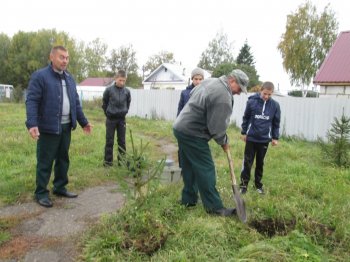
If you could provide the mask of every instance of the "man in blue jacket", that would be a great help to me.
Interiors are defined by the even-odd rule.
[[[255,177],[255,187],[258,193],[264,194],[264,191],[262,181],[264,160],[270,141],[273,147],[278,144],[279,132],[281,113],[279,103],[271,98],[271,96],[274,90],[274,86],[272,82],[266,82],[262,84],[261,92],[249,97],[243,118],[241,135],[242,133],[242,140],[246,142],[244,154],[244,160],[243,169],[241,173],[241,181],[240,188],[241,194],[245,194],[247,192],[247,188],[250,178],[250,171],[255,158],[256,158]]]
[[[30,134],[33,139],[37,140],[37,152],[36,181],[35,197],[38,203],[45,207],[52,207],[52,203],[49,197],[49,192],[47,186],[50,179],[53,163],[55,161],[54,170],[53,193],[59,196],[71,198],[77,197],[77,194],[67,191],[69,162],[69,148],[71,140],[71,130],[75,129],[78,122],[83,129],[85,133],[91,133],[92,127],[84,115],[79,100],[74,79],[66,69],[69,62],[69,55],[67,49],[62,46],[56,46],[52,48],[50,55],[51,64],[33,73],[30,80],[27,92],[26,107],[26,114],[27,116],[26,125]]]

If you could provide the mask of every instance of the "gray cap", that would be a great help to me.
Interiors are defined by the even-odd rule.
[[[238,84],[243,92],[247,94],[247,87],[249,82],[249,78],[242,70],[238,69],[234,69],[228,76],[234,77],[237,81]]]
[[[191,75],[191,79],[193,79],[193,77],[197,75],[201,75],[204,80],[204,73],[203,69],[199,68],[196,68],[192,70]]]

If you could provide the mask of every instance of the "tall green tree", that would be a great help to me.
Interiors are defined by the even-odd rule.
[[[81,82],[83,80],[88,76],[86,67],[86,62],[84,54],[85,54],[85,43],[81,41],[77,42],[75,39],[71,39],[67,47],[68,53],[69,51],[70,60],[68,69],[75,79],[77,83]]]
[[[7,65],[8,61],[8,54],[11,43],[11,38],[9,37],[5,34],[1,33],[0,36],[0,59],[1,63],[0,70],[0,83],[3,84],[10,84],[9,80],[8,79]]]
[[[255,67],[249,65],[243,64],[227,63],[223,63],[219,65],[213,70],[212,76],[215,77],[219,77],[225,75],[227,75],[235,69],[240,69],[246,73],[249,78],[248,90],[253,87],[262,83],[259,80],[259,76],[256,71]]]
[[[236,63],[239,64],[244,64],[250,66],[255,67],[255,63],[254,58],[250,50],[251,48],[248,44],[247,39],[244,44],[240,50],[240,51],[236,59]]]
[[[8,61],[6,71],[11,72],[8,76],[8,80],[10,84],[14,85],[15,87],[19,86],[22,88],[26,87],[29,81],[30,75],[36,70],[39,63],[41,63],[35,60],[33,52],[30,51],[33,46],[32,43],[36,35],[36,32],[26,32],[20,31],[14,35],[12,39],[8,54]]]
[[[227,34],[224,34],[223,31],[219,31],[214,38],[210,41],[206,50],[202,52],[200,60],[198,64],[198,67],[205,69],[209,71],[213,71],[217,66],[223,63],[227,64],[234,63],[233,50],[233,44],[228,42]]]
[[[73,75],[80,74],[81,70],[77,65],[76,59],[79,53],[77,50],[75,40],[70,37],[66,32],[58,32],[54,29],[48,30],[40,30],[36,32],[24,32],[20,31],[13,36],[8,51],[7,61],[5,64],[5,69],[7,73],[7,82],[22,89],[27,87],[31,74],[38,69],[48,65],[51,48],[56,45],[63,45],[68,49],[72,63],[70,63],[70,70]]]
[[[147,75],[153,71],[162,64],[165,63],[175,63],[174,54],[171,52],[166,51],[162,51],[157,54],[153,55],[150,57],[148,59],[143,69],[144,74]]]
[[[137,74],[139,73],[135,72],[134,73],[130,73],[127,75],[126,86],[136,88],[141,88],[142,86],[142,77]]]
[[[283,59],[283,67],[289,75],[291,84],[301,86],[303,93],[306,95],[304,91],[304,86],[308,86],[313,78],[335,40],[337,35],[338,25],[334,12],[330,8],[328,4],[320,15],[317,12],[316,8],[308,1],[301,5],[296,12],[287,16],[287,21],[285,33],[282,36],[278,47]]]
[[[136,51],[134,50],[132,45],[131,44],[128,46],[122,46],[116,50],[117,49],[112,49],[110,57],[107,60],[107,64],[111,71],[113,73],[120,69],[122,69],[126,71],[129,75],[132,73],[137,73],[138,67],[136,57]]]
[[[103,43],[99,38],[97,38],[90,42],[89,42],[85,49],[85,51],[86,73],[88,77],[103,77],[107,76],[106,63],[107,58],[106,56],[107,48],[108,48],[107,44]]]

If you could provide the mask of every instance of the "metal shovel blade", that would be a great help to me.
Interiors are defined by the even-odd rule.
[[[227,150],[226,152],[230,170],[231,179],[233,192],[233,197],[236,204],[236,209],[238,217],[243,223],[246,223],[247,219],[246,211],[245,207],[245,203],[243,199],[242,199],[240,195],[239,188],[238,188],[234,172],[234,168],[233,161],[231,155],[230,150]]]
[[[236,209],[238,217],[243,223],[245,223],[247,222],[247,218],[245,204],[244,200],[241,198],[238,186],[236,185],[232,185],[233,191],[233,197],[236,204]]]

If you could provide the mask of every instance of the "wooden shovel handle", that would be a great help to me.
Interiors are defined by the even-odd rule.
[[[234,172],[234,168],[233,161],[231,155],[230,150],[227,150],[226,153],[229,164],[230,172],[232,183],[233,186],[237,185],[237,184]]]

